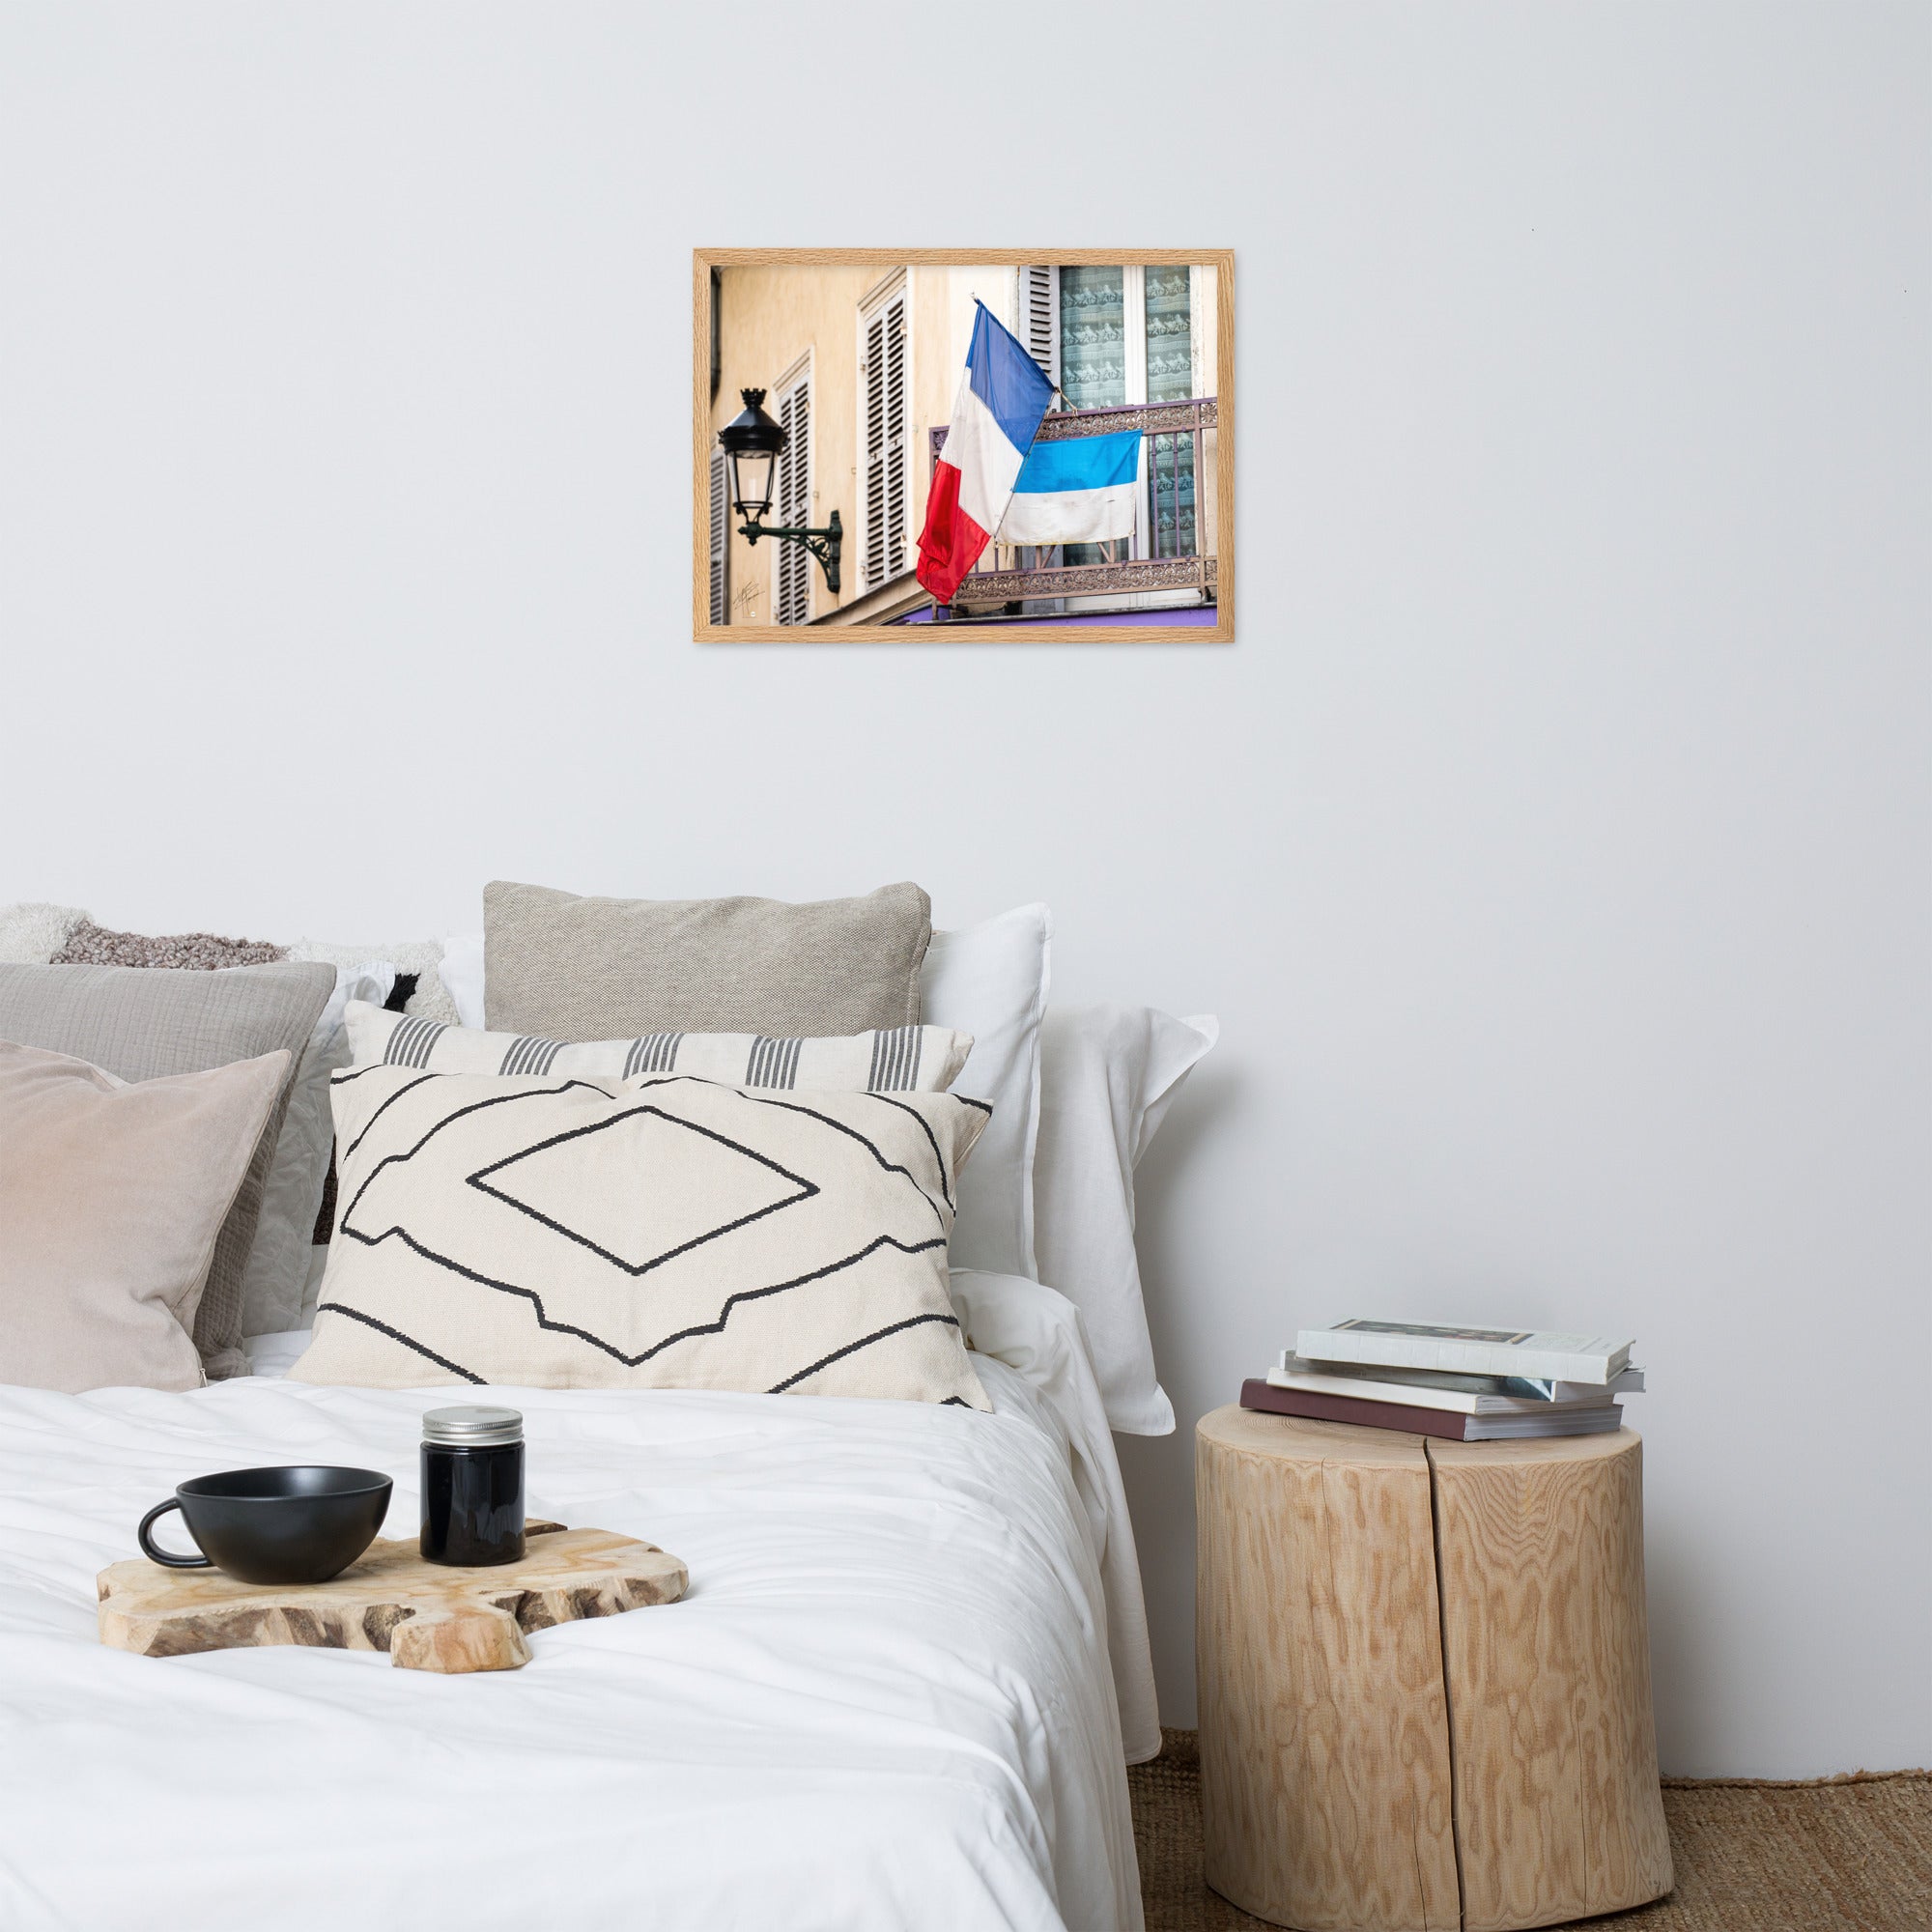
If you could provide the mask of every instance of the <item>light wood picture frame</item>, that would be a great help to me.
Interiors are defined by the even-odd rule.
[[[720,643],[1209,643],[1235,640],[1235,258],[1231,249],[962,249],[698,248],[694,250],[693,617],[695,641]],[[938,612],[914,575],[929,480],[962,373],[976,298],[1019,337],[1056,384],[1043,439],[1131,429],[1142,433],[1134,537],[1026,552],[994,543],[948,611]],[[764,391],[763,409],[788,430],[770,510],[755,542],[747,542],[717,432],[743,410],[741,388]],[[836,511],[841,527],[838,590],[807,544],[771,538],[772,526],[827,529]]]

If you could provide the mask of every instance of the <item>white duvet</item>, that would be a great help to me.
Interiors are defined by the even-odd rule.
[[[1142,1925],[1122,1761],[1157,1747],[1138,1589],[1113,1460],[1069,1304],[1032,1285],[960,1276],[954,1292],[973,1334],[994,1413],[888,1402],[664,1392],[502,1391],[526,1413],[531,1513],[639,1536],[682,1556],[693,1579],[684,1602],[541,1633],[524,1670],[453,1679],[395,1669],[385,1656],[281,1647],[156,1660],[109,1652],[96,1641],[95,1573],[132,1552],[137,1518],[185,1476],[266,1462],[318,1461],[382,1467],[397,1482],[385,1533],[411,1535],[416,1519],[417,1416],[451,1391],[371,1392],[248,1378],[184,1395],[115,1389],[78,1397],[0,1388],[0,1926],[273,1932],[612,1925],[842,1932]]]

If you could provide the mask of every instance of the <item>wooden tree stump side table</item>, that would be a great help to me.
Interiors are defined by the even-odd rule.
[[[1656,1765],[1643,1582],[1640,1441],[1634,1433],[1535,1442],[1467,1444],[1224,1407],[1197,1428],[1198,1578],[1197,1643],[1206,1874],[1213,1889],[1254,1915],[1308,1932],[1508,1932],[1639,1905],[1670,1889],[1671,1865]]]
[[[1197,1429],[1197,1661],[1206,1877],[1216,1890],[1254,1916],[1316,1932],[1456,1932],[1461,1923],[1428,1464],[1416,1437],[1351,1427],[1307,1424],[1227,1406],[1204,1418]]]

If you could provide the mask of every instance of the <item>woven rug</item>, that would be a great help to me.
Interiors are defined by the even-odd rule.
[[[1666,1781],[1663,1793],[1677,1880],[1672,1893],[1648,1907],[1577,1922],[1592,1932],[1918,1932],[1932,1926],[1932,1773],[1918,1772],[1794,1784],[1743,1781]],[[1209,1891],[1203,1879],[1197,1736],[1194,1732],[1168,1730],[1161,1757],[1128,1771],[1148,1932],[1224,1932],[1266,1926]]]

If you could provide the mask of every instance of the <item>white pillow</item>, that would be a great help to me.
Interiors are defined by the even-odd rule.
[[[922,1018],[928,1024],[972,1035],[975,1046],[952,1090],[992,1104],[992,1117],[960,1179],[959,1208],[952,1244],[952,1265],[1039,1279],[1035,1251],[1034,1168],[1040,1109],[1040,1031],[1050,981],[1051,917],[1044,903],[1018,907],[960,931],[934,930],[922,972]]]
[[[443,986],[455,1008],[460,1025],[467,1029],[481,1030],[485,1028],[485,934],[481,932],[447,937],[438,971]]]
[[[375,961],[355,968],[337,967],[335,989],[318,1017],[290,1092],[288,1106],[264,1185],[260,1219],[243,1272],[242,1328],[243,1338],[290,1329],[299,1322],[313,1233],[328,1173],[332,1137],[328,1085],[331,1071],[350,1064],[350,1042],[344,1021],[349,1001],[384,1002],[394,986],[395,967]]]
[[[1179,1020],[1151,1009],[1097,1005],[1048,1012],[1042,1032],[1041,1105],[1035,1174],[1036,1237],[1040,1279],[1072,1300],[1081,1311],[1110,1426],[1122,1434],[1162,1435],[1174,1430],[1174,1410],[1156,1376],[1134,1243],[1135,1213],[1134,1170],[1187,1074],[1218,1040],[1218,1021],[1210,1015]]]

